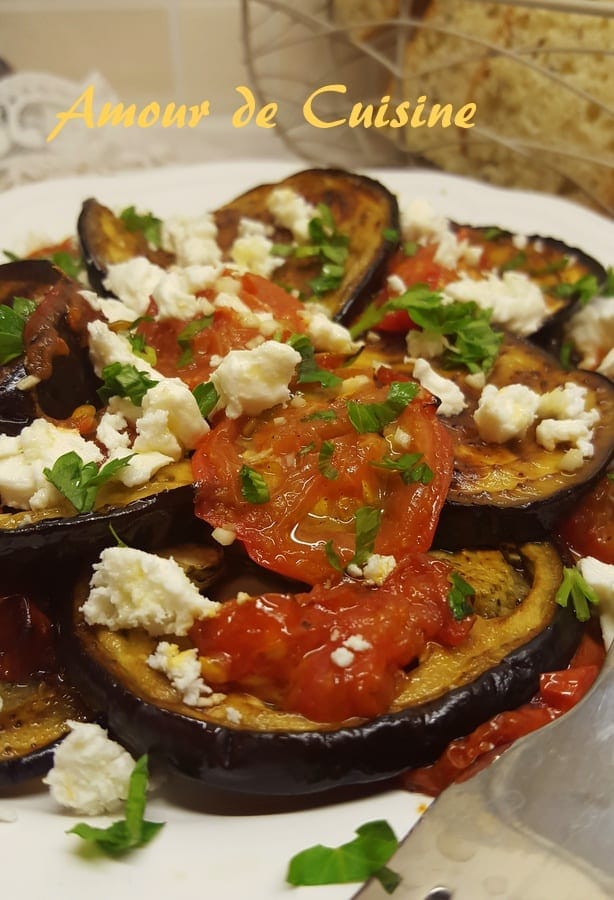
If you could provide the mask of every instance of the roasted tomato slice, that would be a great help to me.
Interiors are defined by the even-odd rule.
[[[283,340],[292,333],[305,331],[305,321],[301,315],[304,305],[282,288],[257,275],[247,274],[241,278],[241,288],[237,296],[229,295],[227,305],[219,306],[211,317],[201,317],[195,320],[192,335],[190,329],[192,323],[177,319],[166,319],[158,322],[145,319],[138,325],[138,332],[156,352],[156,368],[167,377],[179,376],[191,387],[207,380],[219,359],[234,349],[243,349],[250,346],[250,342],[272,337],[276,332]],[[213,292],[205,290],[202,295],[213,300]],[[156,309],[152,302],[152,313]]]
[[[408,256],[401,250],[397,251],[391,259],[388,269],[388,275],[397,275],[406,287],[423,284],[432,290],[438,290],[454,278],[456,273],[441,266],[434,261],[434,256],[437,249],[436,243],[418,247],[413,255]],[[377,326],[378,331],[397,333],[406,333],[410,328],[415,327],[408,314],[403,310],[396,310],[388,313]],[[375,298],[375,305],[380,306],[397,293],[386,284]]]
[[[53,669],[55,664],[50,621],[36,605],[23,595],[13,594],[0,598],[0,681],[16,682]]]
[[[197,487],[196,514],[213,526],[234,530],[255,563],[311,585],[336,577],[334,561],[346,566],[366,541],[365,534],[357,535],[358,509],[371,508],[379,518],[369,549],[378,554],[400,556],[408,552],[422,552],[429,549],[451,478],[453,451],[448,433],[436,417],[436,406],[431,396],[420,392],[386,424],[373,431],[359,431],[349,418],[387,403],[395,384],[379,386],[366,371],[337,370],[347,377],[336,388],[325,390],[308,386],[283,408],[278,406],[256,418],[224,419],[200,442],[192,461]],[[260,482],[260,496],[255,496],[246,487],[245,479]]]
[[[614,564],[614,483],[609,476],[604,476],[587,496],[581,501],[568,518],[565,519],[560,528],[560,537],[569,549],[578,557],[591,556],[605,563]]]
[[[387,711],[403,677],[403,668],[417,660],[430,639],[451,647],[461,642],[472,626],[472,616],[459,622],[454,620],[447,599],[449,588],[449,565],[420,554],[401,559],[380,588],[346,578],[332,586],[316,585],[308,594],[265,594],[248,600],[244,598],[224,603],[218,616],[196,623],[190,634],[198,648],[207,682],[222,687],[239,686],[286,710],[299,712],[314,721],[337,722],[356,716],[374,717]]]

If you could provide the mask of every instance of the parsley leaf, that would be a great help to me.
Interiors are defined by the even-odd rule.
[[[0,364],[3,364],[22,355],[25,349],[23,337],[26,321],[36,308],[36,302],[22,297],[14,297],[12,306],[5,304],[0,305]]]
[[[509,233],[497,226],[487,227],[487,228],[483,230],[482,236],[484,240],[489,241],[494,241],[508,234]]]
[[[350,563],[360,566],[364,566],[368,559],[373,552],[375,541],[380,527],[382,511],[378,508],[365,506],[357,509],[355,516],[356,542],[354,556]]]
[[[448,595],[448,602],[454,619],[459,621],[473,613],[473,607],[467,598],[475,595],[475,589],[456,572],[452,572],[449,577],[451,585]]]
[[[197,385],[193,388],[192,393],[198,405],[201,414],[203,418],[208,418],[217,404],[219,399],[219,395],[213,382],[204,382]]]
[[[146,845],[160,830],[165,823],[149,822],[144,819],[148,775],[147,764],[147,755],[138,759],[130,778],[128,795],[125,805],[125,818],[115,822],[107,828],[94,827],[86,823],[79,823],[69,830],[68,834],[75,834],[83,839],[94,843],[107,855],[115,857],[128,851]]]
[[[526,264],[527,256],[524,251],[520,251],[500,265],[500,272],[502,273],[519,269]]]
[[[126,466],[134,454],[110,461],[99,468],[95,462],[84,463],[80,456],[74,451],[69,451],[58,458],[51,469],[44,468],[43,473],[49,482],[72,504],[78,513],[90,512],[93,508],[96,496],[100,487],[114,476],[118,471]]]
[[[270,497],[269,490],[264,478],[260,473],[249,467],[243,464],[239,474],[241,485],[241,494],[246,501],[253,504],[261,504],[269,501]]]
[[[139,213],[134,206],[126,207],[120,214],[119,217],[130,232],[142,232],[149,244],[157,248],[161,246],[161,231],[162,221],[150,212]]]
[[[337,419],[337,415],[335,411],[331,409],[327,409],[325,410],[318,410],[305,417],[301,418],[301,422],[306,422],[319,420],[326,421],[334,421]]]
[[[606,271],[606,279],[603,286],[602,290],[603,296],[608,297],[614,296],[614,267],[609,267]]]
[[[332,568],[341,573],[344,571],[343,561],[335,549],[332,539],[331,539],[326,542],[324,549],[327,559]]]
[[[418,243],[414,241],[407,241],[403,243],[403,252],[406,257],[411,257],[415,256],[418,251],[419,247]]]
[[[371,466],[399,473],[404,484],[418,483],[427,484],[433,480],[434,476],[433,472],[426,462],[423,461],[423,453],[406,453],[396,458],[384,456],[380,461],[371,462]]]
[[[103,384],[98,390],[98,395],[104,404],[113,396],[127,397],[137,406],[141,405],[144,396],[151,387],[155,386],[158,382],[152,379],[144,372],[136,369],[135,365],[116,362],[104,367],[101,374]]]
[[[572,283],[564,282],[557,285],[552,292],[556,297],[563,299],[568,299],[575,298],[580,305],[584,306],[594,297],[599,293],[599,285],[596,277],[591,274],[585,274]]]
[[[559,361],[562,368],[568,371],[572,369],[572,364],[571,357],[572,359],[573,346],[570,341],[564,341],[561,345],[559,353]]]
[[[346,402],[349,421],[358,433],[366,433],[381,432],[385,426],[398,417],[409,403],[414,399],[420,389],[415,382],[393,382],[390,386],[386,400],[381,403],[364,403],[350,400]]]
[[[382,232],[382,237],[387,241],[394,243],[398,243],[400,237],[399,230],[392,228],[385,228]]]
[[[84,262],[80,255],[76,255],[67,251],[56,251],[49,256],[49,261],[63,272],[70,278],[74,280],[78,279],[84,267]]]
[[[137,356],[150,364],[150,365],[155,366],[157,362],[157,355],[155,349],[146,343],[145,336],[139,333],[127,332],[126,337],[130,344],[133,353]]]
[[[331,465],[330,461],[334,453],[335,448],[333,441],[327,440],[323,442],[319,452],[318,461],[318,468],[321,474],[328,480],[334,480],[338,478],[339,473],[337,469]]]
[[[186,325],[179,333],[176,340],[183,351],[178,361],[178,366],[184,366],[193,360],[192,341],[195,336],[205,329],[211,326],[213,319],[213,315],[209,315],[202,318],[194,320]]]
[[[287,882],[293,885],[314,885],[361,882],[372,876],[376,877],[390,894],[400,882],[400,876],[388,869],[385,864],[389,861],[398,846],[398,840],[387,821],[379,820],[366,823],[356,830],[357,838],[337,848],[316,845],[297,854],[290,861],[286,878]]]
[[[349,252],[349,236],[343,234],[337,230],[331,209],[324,202],[317,205],[317,215],[309,223],[308,229],[311,244],[297,247],[294,254],[298,257],[305,256],[318,256],[322,263],[321,273],[308,283],[315,296],[320,296],[338,287],[342,282],[345,271],[345,265]]]
[[[317,364],[315,357],[315,351],[311,342],[307,336],[298,333],[291,335],[286,342],[301,355],[301,362],[298,367],[297,374],[297,379],[298,383],[317,383],[326,388],[333,387],[341,383],[342,379],[327,370],[320,368]]]
[[[587,621],[590,617],[590,609],[589,604],[597,605],[599,601],[596,593],[576,567],[571,568],[563,567],[563,580],[555,596],[556,603],[563,607],[569,606],[569,600],[571,599],[574,613],[577,619],[582,622]]]

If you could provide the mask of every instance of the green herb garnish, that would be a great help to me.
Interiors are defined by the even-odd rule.
[[[434,474],[432,470],[423,459],[423,453],[407,453],[395,458],[385,456],[380,461],[372,462],[372,466],[394,472],[399,472],[402,480],[404,484],[417,483],[428,484],[433,480]]]
[[[208,418],[219,401],[219,394],[213,382],[203,382],[193,388],[192,393],[196,400],[200,412],[203,418]]]
[[[96,496],[100,487],[112,478],[120,470],[126,466],[134,454],[110,461],[99,468],[95,462],[84,463],[80,456],[74,451],[69,451],[58,458],[51,469],[44,468],[43,473],[49,482],[71,503],[78,513],[90,512],[93,508]]]
[[[351,561],[351,564],[362,566],[367,562],[368,558],[373,552],[375,542],[380,526],[382,513],[380,509],[375,507],[361,507],[356,510],[355,519],[356,540],[354,557]]]
[[[196,319],[187,324],[179,333],[177,337],[177,342],[182,350],[182,353],[178,361],[178,366],[184,366],[191,362],[193,358],[192,342],[194,337],[206,328],[210,327],[213,321],[213,315],[209,315],[202,318]]]
[[[491,242],[496,240],[507,235],[508,233],[499,227],[495,226],[486,228],[482,233],[482,236],[484,240]]]
[[[588,583],[576,567],[571,568],[563,567],[563,580],[555,596],[556,603],[563,607],[567,607],[571,598],[574,613],[577,619],[582,622],[587,621],[590,617],[590,608],[588,604],[597,605],[599,600],[595,591]]]
[[[310,442],[310,443],[302,446],[297,452],[297,456],[301,457],[308,454],[314,450],[316,446],[315,442]]]
[[[575,298],[580,305],[584,306],[599,293],[599,286],[596,276],[589,274],[585,274],[572,283],[566,282],[556,285],[551,292],[557,297],[561,299],[568,299]]]
[[[414,241],[408,241],[403,243],[403,252],[406,257],[411,257],[415,256],[418,251],[419,247],[418,243]]]
[[[332,568],[341,573],[344,571],[343,561],[335,549],[332,539],[326,542],[324,550],[328,561]]]
[[[614,267],[608,267],[606,271],[606,278],[603,286],[602,291],[603,296],[608,297],[614,296]]]
[[[349,421],[358,433],[370,433],[381,432],[385,426],[397,418],[415,397],[421,388],[414,382],[393,382],[390,386],[386,400],[381,403],[364,403],[350,400],[346,403]]]
[[[74,280],[78,279],[84,267],[84,262],[80,255],[76,255],[66,251],[56,251],[48,257],[49,261],[63,272],[70,278]]]
[[[136,763],[130,778],[128,794],[125,804],[125,818],[115,822],[107,828],[94,827],[86,823],[78,823],[66,833],[78,835],[83,840],[95,843],[106,854],[113,857],[119,856],[129,851],[145,845],[158,833],[165,823],[151,822],[144,820],[144,814],[148,779],[147,756],[143,755]]]
[[[138,213],[134,206],[126,207],[120,214],[119,217],[130,232],[141,232],[150,245],[157,248],[161,246],[161,231],[162,221],[150,212]]]
[[[394,243],[398,243],[400,236],[398,229],[389,228],[385,228],[382,232],[382,237],[387,241]]]
[[[247,466],[243,464],[239,474],[241,486],[241,494],[246,501],[253,504],[262,504],[270,500],[270,496],[268,487],[264,478],[261,474]]]
[[[573,350],[573,344],[569,341],[564,341],[561,345],[559,353],[559,361],[562,368],[569,371],[572,367],[571,358]]]
[[[337,419],[337,415],[335,411],[331,409],[325,410],[319,410],[301,419],[301,422],[316,421],[316,420],[329,421],[334,421]]]
[[[500,265],[500,272],[502,273],[519,269],[527,263],[527,255],[525,251],[520,251]]]
[[[12,306],[5,304],[0,305],[0,364],[4,364],[22,355],[24,351],[24,342],[23,338],[26,321],[36,308],[36,302],[22,297],[14,297]]]
[[[456,572],[452,572],[449,577],[451,585],[448,595],[448,602],[454,619],[459,621],[473,614],[473,608],[468,598],[475,595],[475,589]]]
[[[386,863],[390,860],[398,846],[398,840],[387,821],[380,820],[367,823],[356,829],[357,838],[337,848],[316,845],[297,854],[290,861],[286,878],[287,882],[293,885],[316,885],[361,882],[373,876],[379,880],[387,892],[391,893],[397,887],[401,880],[399,875],[386,867]]]
[[[328,480],[334,480],[338,478],[339,473],[337,469],[331,465],[331,460],[335,450],[334,443],[329,440],[323,442],[319,452],[318,461],[318,468],[321,474]]]
[[[151,387],[155,386],[158,382],[152,379],[144,372],[136,369],[135,365],[116,362],[104,367],[101,374],[103,385],[98,390],[98,395],[104,404],[113,396],[128,397],[135,405],[140,406],[144,396]]]
[[[333,387],[341,383],[342,379],[330,372],[318,366],[315,357],[315,350],[310,340],[306,335],[298,334],[293,334],[288,339],[287,343],[301,355],[301,361],[298,367],[297,374],[297,381],[300,383],[318,383],[323,387],[328,388]]]

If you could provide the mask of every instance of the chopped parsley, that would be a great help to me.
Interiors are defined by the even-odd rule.
[[[373,552],[376,538],[380,528],[382,512],[380,508],[364,506],[357,509],[354,517],[355,525],[355,552],[348,565],[364,566]],[[344,563],[334,547],[333,540],[326,541],[324,550],[328,561],[332,568],[339,572],[344,572]]]
[[[269,490],[264,478],[260,473],[249,467],[244,464],[241,468],[239,475],[241,487],[241,494],[246,501],[252,504],[258,505],[269,501],[270,497]]]
[[[608,297],[614,296],[614,267],[609,267],[606,271],[606,278],[602,290],[603,296]]]
[[[342,379],[329,371],[318,366],[315,357],[315,350],[308,336],[296,333],[289,337],[287,343],[301,355],[301,361],[298,366],[297,373],[297,379],[298,383],[319,383],[322,387],[327,388],[333,387],[341,383]]]
[[[95,827],[83,822],[76,825],[67,832],[95,844],[106,854],[112,857],[117,857],[131,850],[144,846],[158,833],[165,823],[145,821],[144,816],[148,778],[147,756],[143,755],[136,763],[130,778],[128,794],[125,804],[125,818],[115,822],[106,828]]]
[[[157,362],[157,354],[154,348],[147,344],[144,335],[130,331],[126,333],[126,337],[130,344],[133,354],[147,362],[154,367]]]
[[[573,349],[573,344],[569,341],[564,341],[561,345],[559,353],[559,361],[562,368],[566,370],[571,370],[572,366],[571,360]]]
[[[213,382],[203,382],[193,388],[192,393],[197,403],[200,412],[203,418],[208,418],[213,411],[219,400],[219,395]]]
[[[527,255],[525,251],[520,251],[501,264],[500,271],[502,273],[519,269],[527,263]]]
[[[371,462],[372,466],[393,472],[399,472],[402,480],[406,484],[417,483],[428,484],[433,480],[434,474],[432,470],[424,460],[422,453],[406,453],[396,458],[385,456],[379,461]]]
[[[556,603],[563,607],[568,607],[571,599],[573,611],[577,619],[582,622],[587,621],[590,617],[590,609],[589,604],[597,605],[599,601],[596,593],[576,567],[571,568],[563,567],[563,580],[555,596]]]
[[[421,388],[414,382],[393,382],[390,386],[386,400],[381,403],[364,403],[350,400],[346,402],[349,421],[358,433],[370,433],[381,432],[385,426],[397,418],[415,397]]]
[[[192,342],[195,336],[205,329],[211,326],[213,319],[213,315],[209,315],[202,318],[196,319],[187,324],[179,333],[177,337],[177,342],[182,350],[182,353],[178,361],[178,366],[184,366],[191,362],[193,358]]]
[[[507,236],[508,232],[504,231],[504,230],[497,226],[488,227],[482,231],[482,235],[483,239],[490,242],[497,240],[502,237]]]
[[[129,206],[120,213],[119,217],[129,232],[141,232],[149,244],[155,248],[159,248],[161,244],[161,233],[162,221],[150,212],[139,213],[134,206]]]
[[[557,297],[561,299],[576,299],[581,306],[585,305],[599,293],[599,285],[596,277],[591,274],[585,274],[572,283],[564,282],[557,285],[553,288],[552,293]]]
[[[274,244],[271,249],[272,254],[285,258],[292,256],[297,259],[317,258],[321,265],[319,274],[309,282],[309,286],[315,296],[319,297],[339,287],[345,274],[345,266],[349,253],[349,236],[338,231],[330,207],[323,203],[317,205],[317,215],[311,219],[308,226],[309,236],[308,243],[299,245],[281,244]]]
[[[104,404],[113,396],[127,397],[137,406],[141,405],[143,398],[147,391],[159,382],[152,379],[144,372],[136,369],[135,365],[116,362],[104,367],[101,374],[103,385],[98,390],[98,395]]]
[[[286,877],[288,883],[295,886],[304,885],[317,885],[362,882],[371,877],[377,878],[388,893],[392,893],[401,881],[401,876],[389,869],[386,865],[398,847],[398,841],[389,824],[384,819],[367,823],[356,829],[356,837],[351,841],[336,848],[316,845],[296,854],[290,861]]]
[[[66,251],[56,251],[48,257],[49,261],[58,268],[71,279],[77,280],[84,268],[84,262],[80,255]]]
[[[134,454],[127,455],[119,459],[111,460],[99,468],[95,462],[84,463],[80,456],[74,451],[70,451],[57,458],[52,468],[44,468],[43,473],[49,482],[71,503],[78,513],[90,512],[93,508],[98,491],[102,485],[114,477],[117,472],[126,466]]]
[[[24,329],[28,318],[36,308],[36,303],[29,299],[17,296],[13,298],[12,306],[5,304],[0,305],[0,364],[4,364],[22,355],[24,351]]]
[[[382,237],[387,241],[394,243],[398,243],[400,238],[399,230],[391,228],[385,228],[382,232]]]
[[[475,590],[458,572],[452,572],[449,577],[451,585],[448,595],[448,602],[454,619],[459,621],[473,614],[473,608],[468,598],[475,595]]]
[[[331,409],[324,410],[320,410],[316,411],[305,417],[300,420],[303,422],[314,421],[318,420],[327,421],[334,421],[337,419],[337,415],[335,411]]]
[[[337,469],[331,465],[331,460],[335,450],[334,443],[329,440],[323,442],[319,452],[318,461],[318,468],[321,474],[328,480],[334,480],[338,478],[339,473]]]
[[[418,243],[414,241],[407,241],[403,243],[403,252],[406,257],[411,257],[415,256],[418,251],[419,247]]]

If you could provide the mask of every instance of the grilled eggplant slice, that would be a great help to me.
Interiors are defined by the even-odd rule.
[[[230,693],[222,704],[203,710],[185,705],[166,678],[145,664],[157,641],[140,630],[112,632],[104,628],[87,626],[79,610],[87,595],[88,575],[78,583],[64,634],[66,659],[79,690],[107,720],[110,728],[132,752],[153,754],[183,773],[217,788],[255,794],[281,795],[313,793],[337,786],[380,781],[408,768],[434,761],[453,737],[463,735],[502,709],[515,707],[536,692],[540,673],[567,665],[582,633],[578,622],[554,601],[562,576],[562,565],[556,551],[548,544],[532,544],[496,552],[447,554],[445,558],[478,588],[477,609],[485,605],[466,642],[453,650],[430,645],[419,665],[407,673],[388,713],[372,721],[353,720],[323,726],[296,714],[281,712],[246,693]],[[230,724],[227,707],[240,714],[240,724]]]
[[[129,230],[125,223],[108,208],[91,197],[83,203],[77,224],[78,236],[90,283],[94,290],[102,296],[112,296],[111,292],[105,288],[104,283],[109,265],[126,261],[137,256],[144,256],[154,263],[166,268],[173,262],[173,255],[159,249],[152,248],[142,232]]]
[[[320,299],[334,319],[343,321],[360,310],[369,290],[378,286],[386,262],[395,245],[385,235],[399,228],[398,204],[394,195],[380,183],[367,177],[333,169],[313,169],[297,173],[276,184],[266,184],[251,190],[217,210],[214,215],[218,230],[218,243],[226,255],[238,235],[240,219],[245,217],[259,220],[274,228],[273,241],[282,244],[292,243],[292,235],[287,229],[276,227],[272,215],[267,208],[267,198],[276,187],[289,187],[313,205],[324,204],[331,210],[336,230],[349,238],[349,252],[342,279],[338,286],[322,295]],[[274,274],[274,280],[288,288],[312,296],[309,283],[320,274],[322,263],[313,257],[290,257]]]
[[[114,541],[111,528],[128,544],[145,547],[159,547],[170,540],[172,534],[181,539],[184,524],[192,520],[194,502],[191,465],[188,459],[161,469],[150,482],[136,489],[129,489],[117,484],[108,483],[100,490],[94,512],[68,516],[65,509],[53,508],[38,512],[26,511],[0,514],[0,560],[4,571],[18,572],[31,565],[38,567],[52,563],[56,566],[89,558]]]

